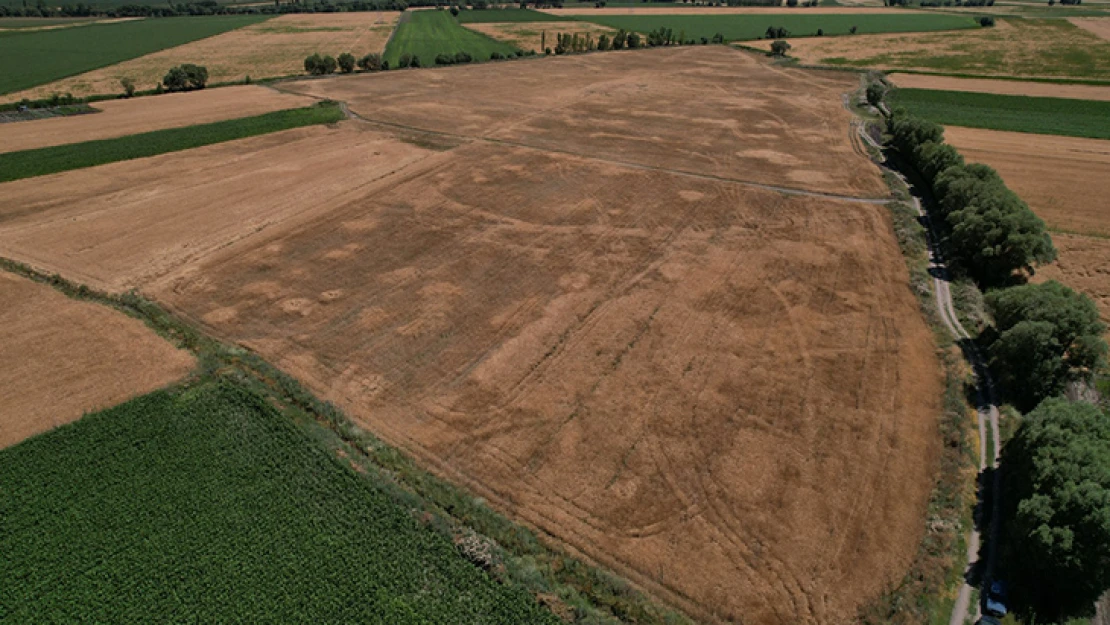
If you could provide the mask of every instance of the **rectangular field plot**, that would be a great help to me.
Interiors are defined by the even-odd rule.
[[[322,623],[482,623],[511,625],[554,623],[557,619],[519,588],[498,583],[462,556],[448,538],[421,524],[409,508],[375,487],[259,397],[228,383],[209,382],[186,390],[154,393],[89,417],[60,430],[0,453],[0,582],[5,600],[3,620],[17,623],[56,622],[138,623],[145,622],[292,623],[315,619]]]
[[[146,393],[184,377],[194,366],[194,357],[164,341],[140,321],[100,305],[70,299],[51,288],[0,270],[0,448],[14,444],[26,438],[80,418],[83,414],[117,404],[139,394]],[[0,585],[8,585],[0,574]],[[10,481],[0,479],[9,489]]]
[[[48,272],[59,272],[75,280],[114,292],[125,291],[195,260],[212,251],[303,214],[332,208],[349,194],[433,152],[342,123],[338,128],[316,127],[292,130],[147,158],[6,183],[0,186],[5,202],[0,205],[0,256],[13,257]]]
[[[859,88],[857,74],[801,71],[767,66],[754,56],[720,46],[618,52],[503,64],[498,63],[415,72],[310,81],[289,85],[290,90],[343,101],[365,119],[453,135],[582,155],[629,165],[677,170],[694,174],[862,197],[886,197],[888,192],[866,154],[854,150],[849,140],[851,115],[839,105],[843,93]]]
[[[918,543],[936,449],[937,366],[882,206],[787,196],[738,184],[627,167],[527,148],[474,143],[452,150],[450,162],[291,229],[213,254],[195,269],[149,288],[155,297],[215,332],[255,350],[382,435],[505,510],[707,619],[744,616],[748,623],[778,623],[803,615],[834,623],[901,576]]]

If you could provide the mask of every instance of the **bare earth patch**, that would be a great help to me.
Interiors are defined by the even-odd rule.
[[[1110,86],[1071,84],[1057,84],[1023,81],[960,78],[954,77],[917,74],[892,73],[887,76],[894,84],[900,87],[1011,95],[1063,98],[1110,101]]]
[[[346,121],[334,129],[306,129],[178,154],[0,186],[19,208],[0,213],[0,251],[121,288],[133,285],[220,336],[255,349],[381,436],[567,548],[617,571],[704,621],[739,620],[753,624],[847,622],[858,608],[901,579],[920,542],[936,466],[940,381],[931,334],[921,318],[884,206],[850,199],[886,195],[876,167],[853,149],[840,94],[858,87],[857,76],[772,67],[747,54],[716,46],[602,54],[304,81],[287,87],[343,100],[371,122]],[[841,196],[786,194],[760,184]]]
[[[551,48],[556,47],[558,34],[578,34],[582,36],[590,35],[596,40],[601,33],[611,35],[617,31],[611,28],[586,22],[570,21],[566,22],[467,23],[463,26],[494,38],[514,45],[523,50],[533,50],[540,54],[544,52],[545,45]]]
[[[258,86],[234,86],[222,88],[129,99],[99,102],[92,105],[100,113],[0,124],[0,153],[124,136],[162,129],[187,126],[258,115],[273,111],[308,106],[316,101],[311,98],[289,94]]]
[[[1105,201],[1110,195],[1110,141],[1103,140],[952,127],[946,127],[945,136],[970,162],[983,162],[997,169],[1007,183],[1051,228],[1110,237],[1110,205]]]
[[[72,300],[49,287],[0,271],[0,368],[0,448],[9,446],[29,437],[80,418],[83,414],[112,406],[171,383],[185,376],[195,365],[190,353],[174,348],[139,321],[104,306]]]
[[[171,67],[184,63],[194,63],[208,67],[210,83],[242,81],[247,75],[254,79],[302,74],[304,57],[317,52],[334,56],[347,51],[359,56],[372,52],[382,52],[399,16],[399,12],[353,12],[347,13],[288,14],[270,20],[100,69],[21,92],[0,97],[2,101],[17,101],[23,98],[38,99],[57,93],[71,93],[78,97],[96,94],[121,93],[120,78],[131,78],[140,90],[153,89]]]
[[[1083,29],[1105,40],[1110,40],[1110,16],[1103,18],[1069,18],[1069,21]]]

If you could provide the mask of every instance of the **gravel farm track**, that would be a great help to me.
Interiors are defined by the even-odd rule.
[[[942,382],[931,333],[921,316],[884,205],[890,193],[869,157],[855,144],[841,95],[858,87],[857,75],[784,68],[732,48],[711,46],[607,53],[286,82],[283,91],[345,102],[355,120],[0,185],[0,254],[113,292],[135,288],[209,332],[254,350],[377,434],[577,554],[609,567],[701,620],[761,624],[841,623],[902,578],[920,543],[940,449],[937,431]]]

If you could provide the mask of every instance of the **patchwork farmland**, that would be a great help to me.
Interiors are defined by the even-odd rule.
[[[1065,596],[1067,575],[1022,577],[1025,561],[1065,570],[1110,540],[1110,526],[1073,531],[1076,558],[1026,554],[1021,488],[1052,502],[1072,490],[1023,480],[1014,449],[1046,449],[1096,494],[1110,491],[1110,440],[1046,424],[1056,394],[1097,404],[1109,390],[1095,305],[1047,280],[1060,280],[1091,296],[1110,319],[1109,250],[1101,192],[1106,104],[1102,8],[1019,4],[976,7],[827,6],[711,7],[665,3],[570,3],[564,8],[410,7],[389,2],[127,5],[108,0],[79,8],[0,4],[0,46],[10,67],[0,123],[0,484],[0,622],[156,620],[318,622],[890,624],[967,623],[997,612],[995,580],[1008,580],[1014,625],[1045,621],[1040,595]],[[1060,430],[1079,453],[1014,440]],[[1102,581],[1094,574],[1068,616],[1086,614]],[[1072,325],[1057,328],[1052,307],[1067,308]],[[1071,532],[1060,514],[1041,522]]]
[[[792,619],[838,622],[898,580],[917,548],[938,448],[935,433],[940,385],[930,334],[916,310],[881,200],[887,195],[877,171],[848,139],[849,119],[839,95],[857,87],[855,77],[770,68],[744,53],[710,47],[411,72],[288,84],[289,91],[346,101],[356,120],[154,157],[139,171],[126,162],[3,185],[17,210],[0,222],[0,254],[110,290],[138,289],[219,337],[247,346],[437,472],[477,492],[503,511],[702,618],[774,623]],[[200,195],[190,182],[207,171],[222,172]],[[268,176],[310,161],[318,170]],[[708,94],[693,104],[681,97],[690,90]],[[508,89],[517,95],[511,104],[495,96]],[[507,108],[537,112],[524,117],[504,114]],[[169,220],[156,206],[176,206]]]

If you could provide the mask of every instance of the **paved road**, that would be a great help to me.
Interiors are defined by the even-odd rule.
[[[942,255],[937,244],[936,232],[918,197],[914,195],[911,200],[926,230],[929,250],[929,271],[933,278],[933,290],[936,304],[943,324],[956,341],[964,348],[964,354],[973,368],[978,383],[977,396],[980,472],[998,466],[1000,447],[999,414],[994,386],[982,354],[970,340],[970,335],[962,325],[953,305],[950,286],[950,278]],[[972,608],[975,620],[981,616],[980,605],[970,606],[972,587],[965,582],[961,587],[950,617],[949,625],[965,625]],[[982,579],[992,579],[997,541],[999,497],[995,496],[992,500],[992,512],[986,565],[983,571]],[[981,536],[977,529],[972,528],[967,540],[967,557],[969,566],[973,565],[980,551]],[[880,148],[860,124],[858,131],[863,140],[873,147]],[[998,471],[993,471],[993,493],[1000,493],[1000,476]],[[989,426],[994,443],[992,451],[987,449],[987,430]],[[912,189],[902,174],[888,169],[906,185],[907,189]]]

